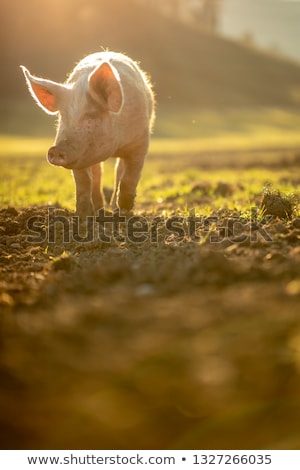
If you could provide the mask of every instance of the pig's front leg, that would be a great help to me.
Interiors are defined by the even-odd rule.
[[[79,170],[75,169],[73,170],[73,174],[76,186],[76,214],[81,217],[85,217],[88,215],[93,215],[94,211],[94,207],[92,199],[92,180],[93,182],[92,173],[92,168],[91,167]]]
[[[95,211],[104,207],[105,205],[105,198],[102,189],[101,181],[102,171],[102,163],[101,163],[91,166],[92,170],[92,199]]]
[[[75,169],[73,171],[74,178],[76,186],[76,213],[81,217],[85,217],[88,215],[93,215],[96,210],[104,206],[104,199],[102,193],[100,189],[101,179],[101,170],[100,163],[91,167],[84,169],[79,170]]]

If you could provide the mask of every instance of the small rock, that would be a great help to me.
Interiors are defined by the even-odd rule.
[[[300,229],[300,217],[296,218],[292,221],[292,223],[293,227],[297,229]]]
[[[19,241],[18,237],[14,236],[7,236],[5,242],[6,240],[6,245],[10,247],[11,247],[11,245],[19,243]]]
[[[300,293],[300,279],[296,279],[291,281],[286,285],[286,291],[288,295],[292,296],[299,295]]]
[[[0,294],[0,305],[11,307],[15,306],[14,305],[14,301],[11,295],[6,292],[4,292]]]
[[[10,245],[10,248],[19,249],[21,249],[21,247],[20,243],[15,243],[17,242],[13,243]]]
[[[16,235],[21,231],[21,227],[19,222],[14,220],[10,220],[12,221],[7,222],[5,226],[4,234],[7,235]]]
[[[233,195],[235,191],[235,186],[232,184],[224,182],[218,182],[217,187],[216,185],[215,193],[221,195],[219,196],[225,197]]]
[[[153,285],[151,284],[142,284],[138,286],[135,291],[135,294],[139,297],[151,296],[151,295],[155,294],[155,289]]]
[[[33,272],[38,272],[43,270],[43,264],[39,263],[34,263],[33,265],[32,263],[30,270]]]
[[[76,266],[76,261],[74,257],[68,253],[64,252],[63,251],[62,255],[52,260],[52,264],[54,271],[58,271],[60,270],[65,271],[69,271]]]
[[[284,238],[291,243],[298,242],[300,241],[300,231],[295,229],[295,230],[290,231]]]
[[[9,206],[5,211],[5,215],[8,216],[16,216],[18,215],[18,211],[13,207]]]
[[[291,218],[294,209],[291,200],[285,197],[278,192],[274,192],[272,193],[267,193],[265,194],[261,203],[261,209],[264,215],[270,215],[276,217],[280,219],[286,219]]]
[[[191,192],[194,193],[200,193],[208,195],[211,189],[211,184],[207,182],[198,182],[191,188]]]

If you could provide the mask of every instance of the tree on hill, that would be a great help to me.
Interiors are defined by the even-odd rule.
[[[219,24],[221,12],[221,7],[222,5],[221,0],[204,0],[200,1],[198,0],[199,7],[195,9],[194,16],[193,14],[195,23],[199,25],[201,29],[211,33],[217,33],[219,29]]]
[[[164,0],[163,2],[160,0],[135,0],[139,3],[142,3],[149,6],[153,6],[163,14],[177,18],[185,22],[193,24],[203,31],[211,33],[217,33],[219,29],[220,17],[222,13],[222,6],[223,0]]]

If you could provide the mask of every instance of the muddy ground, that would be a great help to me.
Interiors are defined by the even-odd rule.
[[[99,224],[87,240],[83,240],[87,227],[77,225],[72,213],[60,208],[31,207],[22,209],[10,207],[0,210],[0,263],[1,347],[0,366],[1,448],[98,449],[201,449],[300,448],[300,217],[281,218],[273,216],[246,218],[239,213],[221,210],[197,221],[196,228],[187,216],[157,223],[151,213],[141,213],[138,220],[124,222],[117,234],[109,223],[104,227]]]

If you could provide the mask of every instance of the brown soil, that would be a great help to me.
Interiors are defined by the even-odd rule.
[[[72,240],[67,234],[74,233],[70,212],[60,209],[52,210],[50,219],[48,208],[10,208],[0,210],[0,304],[1,308],[0,357],[0,428],[2,448],[98,448],[102,449],[153,448],[299,448],[300,384],[300,218],[282,220],[269,216],[262,220],[246,220],[236,213],[220,211],[200,223],[196,234],[200,239],[169,230],[161,223],[154,239],[136,243],[124,235],[124,227],[119,235],[113,237],[109,227],[105,231],[112,241],[99,240],[99,231],[86,243]],[[150,225],[154,221],[150,213],[142,215]],[[188,221],[184,219],[179,225],[185,229]]]

